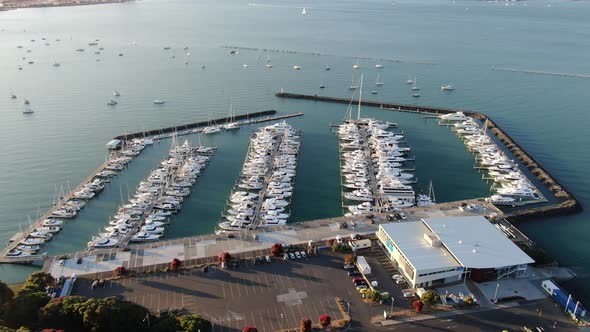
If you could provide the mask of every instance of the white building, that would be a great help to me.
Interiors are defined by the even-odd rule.
[[[468,217],[447,217],[422,219],[423,221],[394,223],[380,225],[377,235],[380,241],[387,252],[391,261],[396,265],[412,287],[424,287],[456,281],[469,277],[476,281],[481,281],[518,275],[526,273],[526,265],[535,262],[501,232],[482,216],[470,216]]]

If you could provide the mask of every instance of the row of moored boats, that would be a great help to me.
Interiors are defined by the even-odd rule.
[[[134,139],[126,142],[123,149],[110,155],[105,168],[100,172],[94,175],[92,179],[73,192],[70,199],[57,203],[49,218],[42,221],[39,227],[36,228],[17,244],[16,248],[9,251],[5,256],[9,258],[16,258],[32,256],[38,253],[44,243],[51,240],[55,234],[59,232],[62,228],[64,223],[64,219],[72,219],[76,217],[81,209],[85,206],[87,201],[92,199],[104,189],[106,183],[129,163],[132,159],[132,157],[137,155],[148,145],[153,144],[153,140],[147,138],[142,139]]]
[[[380,211],[391,211],[396,209],[419,205],[423,206],[432,204],[432,200],[427,195],[416,195],[411,184],[415,182],[414,174],[404,166],[414,160],[408,156],[410,148],[406,146],[403,134],[394,132],[390,129],[396,128],[396,124],[372,119],[359,119],[347,121],[339,126],[338,132],[340,141],[342,185],[344,189],[343,196],[346,202],[356,202],[347,206],[348,211],[346,215],[357,215],[375,211],[375,200],[378,200]]]
[[[223,216],[225,220],[219,223],[219,228],[223,231],[231,231],[251,228],[258,226],[273,226],[286,224],[291,215],[289,209],[293,192],[293,185],[296,172],[297,160],[301,143],[299,133],[285,121],[261,128],[251,138],[249,150],[235,191],[230,196],[227,210]]]
[[[520,204],[521,202],[536,201],[542,199],[535,187],[528,179],[519,168],[517,164],[504,153],[486,132],[487,124],[481,126],[477,121],[461,112],[458,112],[440,116],[440,119],[447,122],[453,121],[453,129],[464,141],[469,150],[476,154],[477,163],[479,167],[485,169],[490,177],[495,182],[491,189],[495,193],[486,199],[490,203],[497,205],[512,206]]]
[[[93,238],[88,244],[88,248],[108,248],[126,244],[128,242],[147,242],[159,240],[164,234],[166,225],[170,223],[172,216],[180,211],[183,201],[191,192],[192,187],[215,151],[215,148],[205,147],[192,147],[187,139],[182,145],[177,145],[174,140],[168,156],[157,169],[153,170],[145,180],[141,182],[134,196],[127,203],[120,207],[117,213],[108,223],[103,232]]]

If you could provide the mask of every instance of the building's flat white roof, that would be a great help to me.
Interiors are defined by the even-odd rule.
[[[444,245],[463,266],[469,268],[498,268],[502,267],[533,263],[534,261],[500,231],[482,216],[468,216],[464,217],[443,217],[423,219],[423,222],[434,232]]]
[[[462,266],[444,247],[431,247],[424,238],[424,233],[433,234],[422,221],[416,221],[414,222],[388,223],[380,225],[414,268],[418,271],[423,270],[452,268]]]

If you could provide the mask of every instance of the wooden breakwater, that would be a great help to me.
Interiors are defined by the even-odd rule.
[[[563,215],[577,213],[583,210],[581,205],[573,195],[561,184],[539,163],[517,143],[488,116],[483,113],[465,110],[393,103],[388,103],[373,101],[361,101],[361,105],[377,107],[390,111],[408,112],[440,115],[454,113],[460,111],[467,115],[478,119],[484,123],[487,123],[488,132],[493,133],[505,146],[546,188],[552,192],[559,202],[551,205],[536,207],[529,207],[506,214],[507,219],[511,221],[522,221],[536,217],[546,217]],[[276,93],[276,97],[347,104],[358,104],[358,100],[353,100],[342,98],[313,95],[296,94],[285,92]]]
[[[252,118],[274,115],[278,112],[275,110],[269,110],[265,111],[261,111],[243,114],[239,115],[229,118],[230,117],[221,118],[209,121],[203,121],[169,127],[133,133],[116,136],[115,139],[124,140],[130,140],[130,139],[167,134],[208,126],[212,122],[219,124],[224,123],[228,121],[237,121],[246,120]]]

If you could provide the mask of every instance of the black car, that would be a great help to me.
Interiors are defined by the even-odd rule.
[[[358,276],[362,274],[357,270],[351,270],[349,271],[348,272],[348,276]]]
[[[368,286],[367,282],[363,280],[362,281],[358,281],[354,282],[355,286],[359,286],[362,285]]]

